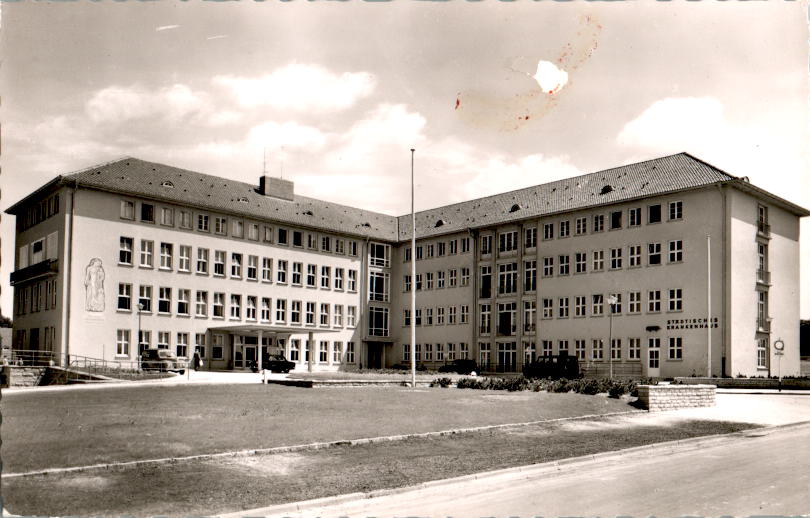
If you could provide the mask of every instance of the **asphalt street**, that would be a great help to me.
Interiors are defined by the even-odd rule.
[[[475,480],[450,481],[425,488],[372,498],[356,499],[339,504],[296,511],[288,508],[276,515],[295,517],[426,517],[637,516],[807,515],[810,510],[810,423],[780,428],[758,429],[733,437],[670,448],[655,448],[627,455],[562,465],[532,468],[525,471],[484,476]],[[261,516],[269,513],[258,510],[241,516]]]

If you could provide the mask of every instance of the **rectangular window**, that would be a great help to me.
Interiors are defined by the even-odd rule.
[[[648,243],[648,265],[661,265],[661,243]]]
[[[436,310],[436,325],[444,325],[445,321],[445,308],[443,307],[437,307]]]
[[[517,263],[506,263],[504,264],[499,264],[498,267],[499,272],[498,279],[498,294],[511,294],[517,292]]]
[[[226,255],[225,251],[216,250],[214,258],[214,268],[213,272],[214,276],[225,276],[225,267]]]
[[[421,245],[416,247],[416,260],[422,260],[423,258],[423,245],[422,247]]]
[[[492,253],[492,235],[486,235],[481,237],[481,255],[488,255]]]
[[[122,356],[129,356],[130,346],[130,330],[126,329],[117,329],[116,354]]]
[[[553,318],[553,299],[549,298],[542,298],[543,309],[543,313],[542,318],[549,319]]]
[[[587,252],[577,252],[575,255],[575,273],[586,273],[587,269]]]
[[[460,308],[460,323],[463,324],[467,324],[469,321],[469,306],[467,305],[461,305]]]
[[[648,206],[648,224],[660,223],[662,220],[661,204],[658,204]]]
[[[391,246],[389,245],[372,242],[369,245],[369,265],[386,268],[390,267],[390,256]]]
[[[641,245],[630,245],[628,251],[629,249],[629,267],[641,267]]]
[[[333,326],[338,327],[343,327],[343,312],[344,308],[343,305],[335,304],[333,310]]]
[[[331,267],[327,266],[321,266],[321,283],[320,287],[324,289],[329,289],[331,286]]]
[[[610,269],[622,269],[622,248],[614,248],[610,250]]]
[[[248,257],[248,263],[246,273],[246,279],[249,280],[255,281],[259,278],[257,277],[258,273],[258,257],[252,255]]]
[[[145,203],[141,203],[140,221],[150,223],[154,223],[154,205]]]
[[[511,336],[515,334],[517,329],[516,310],[516,302],[511,302],[509,303],[499,303],[497,306],[498,313],[497,328],[497,334],[501,336]]]
[[[342,342],[338,341],[333,342],[332,355],[332,359],[333,363],[341,363],[343,351],[342,350]]]
[[[178,294],[177,315],[189,315],[190,309],[190,290],[186,289],[178,289]]]
[[[275,319],[277,323],[286,323],[287,319],[287,303],[286,299],[276,299],[276,312]]]
[[[630,208],[628,211],[628,227],[636,227],[641,225],[641,207],[637,208]]]
[[[648,312],[661,312],[661,290],[652,290],[648,292]]]
[[[354,363],[355,361],[355,346],[354,342],[347,342],[346,347],[346,353],[345,355],[346,359],[346,363]]]
[[[681,360],[683,357],[683,344],[682,337],[669,337],[669,346],[668,351],[670,360]]]
[[[425,275],[425,290],[429,290],[433,289],[434,285],[433,278],[434,280],[433,272],[426,272]]]
[[[244,237],[244,225],[243,221],[239,220],[232,220],[232,226],[231,235],[240,238]]]
[[[637,292],[630,292],[628,302],[629,302],[628,307],[628,312],[632,314],[636,314],[641,312],[641,292],[635,291]]]
[[[570,221],[566,220],[565,221],[561,221],[559,224],[559,237],[562,238],[569,237],[570,233]]]
[[[458,240],[454,239],[448,241],[448,245],[449,255],[456,255],[458,252]]]
[[[616,361],[621,359],[622,342],[620,338],[612,338],[611,341],[611,360]]]
[[[145,267],[152,268],[153,264],[154,242],[150,240],[141,240],[140,259],[140,266]]]
[[[570,255],[559,255],[559,275],[569,275],[570,271]]]
[[[575,353],[578,360],[584,361],[586,358],[586,341],[578,338],[575,342]]]
[[[230,318],[233,319],[241,320],[241,295],[232,294],[230,298]]]
[[[255,241],[259,241],[259,225],[254,223],[252,223],[248,225],[248,239]]]
[[[220,360],[223,359],[223,353],[224,349],[223,345],[224,341],[224,335],[215,334],[213,335],[212,352],[212,359]]]
[[[321,251],[324,252],[331,252],[331,238],[328,236],[322,236],[321,239]]]
[[[178,263],[178,271],[183,272],[190,272],[190,264],[191,246],[181,245],[179,246]]]
[[[306,325],[315,325],[315,302],[307,302],[306,304],[305,321]]]
[[[177,358],[187,358],[188,354],[188,339],[189,337],[188,333],[181,332],[177,333],[176,354]]]
[[[120,218],[124,219],[133,220],[134,218],[134,214],[135,206],[133,201],[122,200],[120,206]]]
[[[559,304],[558,309],[558,318],[568,318],[569,314],[569,297],[560,297],[558,300]]]
[[[173,251],[173,245],[168,243],[161,243],[160,268],[169,270],[172,269]]]
[[[586,304],[587,304],[585,296],[575,296],[575,317],[582,317],[586,316]]]
[[[215,318],[224,318],[225,293],[214,293],[213,297],[212,312],[212,316]]]
[[[593,253],[593,271],[604,271],[604,250],[594,250]]]
[[[536,291],[537,275],[537,264],[536,260],[532,260],[528,261],[524,261],[524,291],[529,292]]]
[[[196,271],[199,274],[208,274],[209,249],[203,248],[198,248]]]
[[[470,268],[468,267],[462,267],[461,270],[461,286],[468,286],[470,281]]]
[[[343,290],[345,271],[343,268],[335,268],[334,283],[334,290]]]
[[[604,231],[604,222],[605,218],[604,214],[597,214],[593,216],[593,232],[596,233]]]
[[[370,306],[368,309],[369,315],[369,319],[368,323],[369,327],[369,336],[381,336],[386,337],[389,335],[388,326],[389,309],[385,307]]]
[[[204,214],[198,214],[197,223],[197,230],[203,232],[209,232],[209,216]]]
[[[348,255],[355,257],[358,255],[357,248],[357,242],[352,240],[353,241],[347,241],[348,251]]]
[[[683,205],[682,201],[669,202],[669,220],[679,220],[683,218]]]
[[[436,272],[437,289],[443,289],[445,286],[445,272],[443,271]]]
[[[320,306],[319,322],[321,326],[329,326],[330,320],[330,305],[327,303],[321,303]]]
[[[434,257],[434,245],[432,244],[427,244],[425,248],[426,254],[426,258],[430,258]]]
[[[610,230],[621,229],[622,227],[622,211],[614,211],[610,213]]]
[[[345,241],[341,239],[335,239],[334,243],[335,247],[335,253],[341,255],[345,254]]]
[[[158,312],[162,314],[171,314],[171,298],[172,289],[169,287],[159,287]]]
[[[133,238],[125,237],[120,237],[119,260],[118,259],[119,264],[132,265],[133,242]],[[32,264],[35,264],[41,261],[41,257],[36,256],[37,253],[35,249]],[[42,240],[35,242],[35,244],[39,243],[39,254],[42,255]]]
[[[196,300],[195,315],[199,317],[207,317],[207,291],[196,291]]]
[[[558,353],[562,355],[563,353],[567,354],[569,349],[568,348],[568,340],[559,340],[558,343]]]
[[[199,354],[200,358],[206,358],[206,337],[205,333],[195,333],[195,352]]]
[[[680,240],[676,240],[668,242],[668,248],[669,252],[668,257],[668,262],[672,263],[677,262],[682,262],[683,258],[683,242]]]
[[[313,288],[316,287],[317,265],[312,264],[308,264],[307,267],[306,283],[307,287]]]
[[[357,270],[348,270],[348,277],[347,288],[349,292],[357,292]]]
[[[592,342],[592,360],[597,361],[602,361],[604,358],[603,341],[600,339],[593,339]]]
[[[215,217],[215,223],[214,230],[216,234],[223,235],[227,235],[227,219],[223,217]]]
[[[448,285],[451,289],[452,288],[457,286],[457,269],[450,269],[448,272]]]
[[[174,226],[174,212],[172,208],[163,207],[161,210],[161,225],[168,226]]]
[[[246,296],[245,316],[247,320],[257,320],[257,296]]]
[[[629,338],[628,351],[628,358],[631,360],[640,360],[640,356],[641,346],[640,348],[641,338]]]
[[[503,232],[499,234],[499,252],[501,253],[513,251],[517,249],[517,231],[511,231],[509,232]]]
[[[536,300],[524,300],[523,303],[523,328],[524,332],[529,333],[534,333],[536,329]]]
[[[527,250],[531,250],[536,248],[537,240],[537,227],[531,227],[524,230],[524,248]]]
[[[272,283],[272,272],[273,258],[263,257],[262,260],[262,282]]]
[[[128,311],[131,310],[132,285],[124,283],[119,283],[118,289],[117,310],[124,310]]]
[[[179,226],[184,229],[192,229],[192,213],[189,211],[179,210],[180,217]]]
[[[592,297],[592,316],[600,316],[604,314],[604,298],[603,294],[593,294]]]
[[[543,277],[552,277],[554,273],[554,257],[543,257]]]
[[[620,293],[614,293],[609,295],[608,301],[610,308],[611,313],[618,314],[622,313],[622,301]],[[611,297],[614,300],[611,303]]]
[[[287,282],[287,260],[277,260],[277,282],[283,284]]]
[[[470,237],[460,238],[461,252],[462,253],[468,253],[470,250]]]
[[[170,332],[164,331],[158,331],[157,348],[160,349],[170,349]]]
[[[491,304],[481,304],[479,308],[479,334],[489,334],[491,331]]]
[[[356,327],[357,317],[357,306],[347,306],[347,327],[352,328]]]
[[[682,289],[669,289],[669,311],[677,312],[682,311],[683,300]]]
[[[581,217],[576,219],[575,228],[576,235],[583,235],[587,233],[587,217]]]
[[[552,223],[545,223],[543,226],[543,240],[548,240],[553,239],[554,235],[554,224]]]
[[[142,312],[152,312],[152,286],[141,285],[139,289],[138,310]]]
[[[767,339],[757,339],[757,367],[763,369],[768,367],[768,343]]]
[[[291,304],[290,318],[290,322],[297,325],[301,323],[302,301],[292,301]]]

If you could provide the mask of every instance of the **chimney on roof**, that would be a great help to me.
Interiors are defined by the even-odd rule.
[[[264,175],[260,176],[259,193],[266,196],[270,196],[288,201],[294,201],[294,183],[291,181]]]

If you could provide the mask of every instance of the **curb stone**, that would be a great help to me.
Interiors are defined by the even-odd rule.
[[[801,421],[794,423],[769,426],[725,434],[719,434],[650,444],[630,448],[556,460],[544,463],[520,466],[444,479],[424,482],[404,487],[375,490],[366,493],[360,492],[276,505],[250,510],[216,515],[217,518],[236,518],[259,517],[305,511],[316,508],[363,500],[367,500],[419,490],[486,478],[491,478],[525,472],[524,478],[545,475],[559,471],[563,467],[596,462],[641,453],[653,453],[657,450],[670,450],[665,453],[673,454],[678,452],[692,450],[715,443],[732,441],[753,432],[771,432],[810,425],[810,421]]]

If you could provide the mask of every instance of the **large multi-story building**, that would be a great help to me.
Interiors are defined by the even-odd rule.
[[[82,356],[135,364],[143,348],[169,348],[182,358],[198,351],[209,369],[239,369],[269,353],[283,354],[302,369],[347,369],[390,366],[410,359],[410,324],[417,325],[416,360],[432,368],[460,357],[475,359],[484,371],[516,371],[537,356],[566,352],[594,371],[665,377],[706,373],[710,363],[712,375],[766,375],[799,373],[799,219],[810,212],[684,153],[416,213],[417,249],[411,250],[411,215],[395,217],[296,195],[291,182],[263,176],[257,186],[127,157],[54,179],[7,210],[17,217],[14,319],[14,349],[50,351],[59,362]],[[411,314],[410,290],[417,290],[416,311]]]

